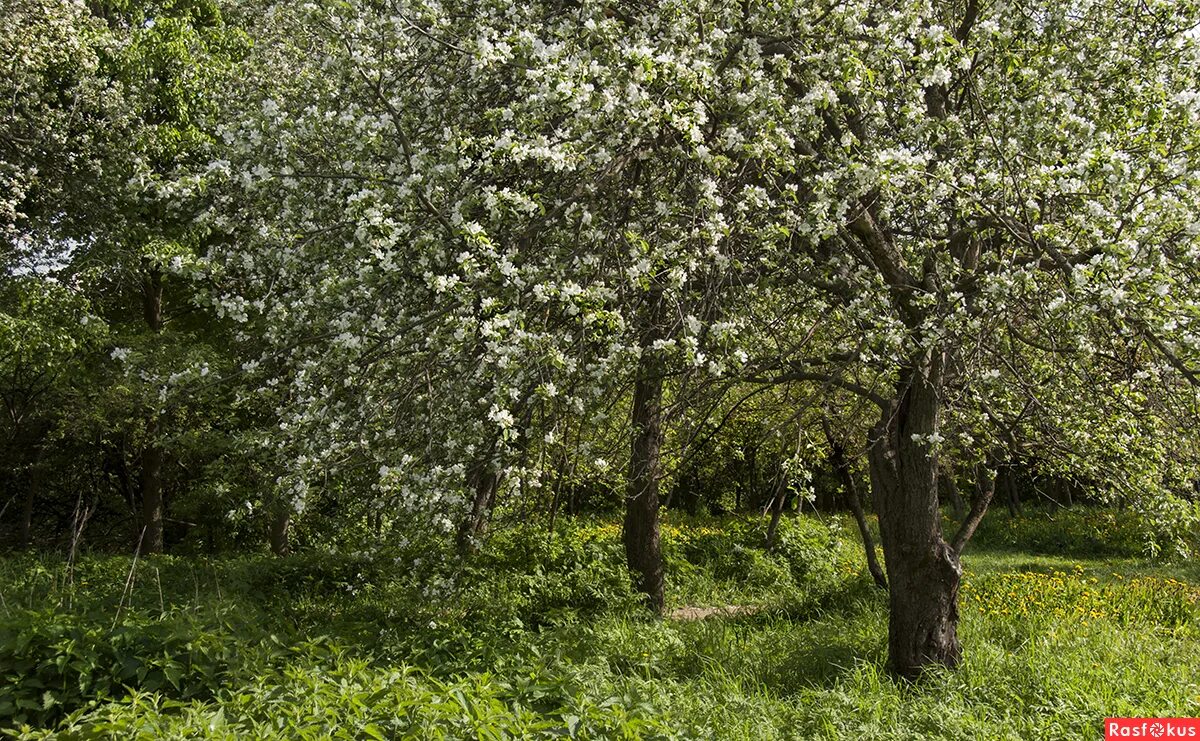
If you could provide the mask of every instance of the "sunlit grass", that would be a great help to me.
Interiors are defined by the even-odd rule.
[[[127,590],[131,562],[120,558],[85,558],[67,579],[63,563],[50,559],[9,559],[0,572],[0,649],[12,657],[22,634],[37,640],[46,663],[61,655],[62,640],[92,642],[90,676],[106,676],[113,662],[139,660],[166,683],[150,691],[119,688],[43,717],[67,737],[196,738],[513,738],[564,735],[585,738],[1095,738],[1106,715],[1200,716],[1200,586],[1192,564],[1150,560],[1131,549],[1047,554],[997,546],[986,533],[966,555],[960,631],[966,657],[958,672],[934,672],[917,684],[898,683],[886,673],[886,598],[864,574],[855,533],[836,518],[788,523],[779,553],[759,552],[757,521],[672,518],[663,530],[672,604],[742,604],[753,611],[692,621],[656,620],[641,613],[622,579],[617,525],[583,521],[549,538],[544,531],[497,536],[474,573],[434,600],[393,560],[299,556],[283,562],[254,558],[201,562],[167,558],[144,561]],[[106,650],[115,623],[125,634],[146,639]],[[191,695],[165,681],[178,669]],[[1042,543],[1049,535],[1043,522],[1030,521]],[[31,729],[9,735],[32,737],[47,732]],[[38,703],[50,688],[26,694]]]

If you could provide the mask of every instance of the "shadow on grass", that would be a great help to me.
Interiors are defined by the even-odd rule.
[[[882,666],[885,660],[886,620],[886,595],[865,578],[816,600],[799,598],[768,605],[756,611],[730,615],[716,615],[700,621],[668,624],[684,646],[676,650],[669,673],[672,678],[689,680],[715,676],[735,676],[748,679],[768,693],[784,698],[813,688],[831,689],[845,674],[865,662]]]
[[[1058,571],[1070,573],[1078,567],[1084,576],[1097,578],[1103,582],[1112,581],[1119,576],[1125,579],[1141,577],[1170,578],[1200,584],[1200,562],[1136,557],[1117,557],[1085,553],[1069,554],[1043,554],[1004,547],[972,546],[967,549],[963,559],[968,574],[989,574],[1019,572],[1031,572],[1048,574]]]

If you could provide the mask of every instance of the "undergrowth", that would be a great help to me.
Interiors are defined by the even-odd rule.
[[[13,738],[749,738],[1074,738],[1096,736],[1105,715],[1199,715],[1200,589],[1189,565],[1146,560],[1132,540],[1092,541],[1089,528],[1108,512],[1061,512],[1014,519],[992,514],[966,556],[960,633],[967,657],[959,671],[934,673],[916,685],[897,682],[886,673],[886,599],[864,573],[858,540],[844,518],[787,518],[772,552],[763,551],[761,521],[668,516],[663,528],[670,610],[686,605],[742,608],[702,620],[653,619],[643,612],[623,564],[618,525],[598,520],[567,521],[551,533],[534,527],[498,532],[479,554],[460,563],[447,553],[304,554],[278,560],[259,556],[213,560],[87,556],[70,565],[53,556],[10,556],[0,564],[0,729]]]

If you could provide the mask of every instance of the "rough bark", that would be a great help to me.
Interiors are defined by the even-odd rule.
[[[830,461],[836,472],[843,489],[845,498],[851,509],[862,539],[869,572],[877,586],[887,591],[888,585],[885,573],[878,560],[874,541],[867,522],[853,473],[846,458],[844,447],[835,438],[828,422],[823,420],[823,428],[830,447]]]
[[[639,343],[641,350],[636,371],[631,416],[630,455],[622,536],[628,565],[635,575],[636,588],[644,594],[646,604],[653,612],[661,614],[664,606],[664,580],[659,527],[659,487],[661,475],[663,367],[653,348],[657,341],[665,337],[664,299],[660,285],[654,283],[646,297],[645,314],[641,317]]]
[[[155,413],[148,413],[145,428],[146,437],[141,453],[141,482],[143,534],[140,546],[141,553],[157,554],[163,551],[163,528],[164,510],[162,476],[163,452],[159,442],[159,424]],[[163,325],[162,300],[163,294],[162,273],[157,268],[147,267],[143,275],[143,315],[148,328],[155,334],[161,332]]]
[[[639,376],[635,384],[632,415],[632,437],[623,532],[623,539],[628,563],[636,576],[638,589],[644,593],[647,605],[656,613],[661,613],[664,605],[663,567],[661,554],[658,514],[659,505],[660,455],[662,442],[661,413],[662,380],[653,364],[644,359],[639,364]]]
[[[891,670],[902,677],[914,678],[929,666],[955,667],[961,659],[961,647],[957,637],[958,608],[957,600],[962,571],[957,552],[943,538],[938,502],[937,450],[931,448],[928,437],[939,432],[939,395],[942,384],[942,358],[930,352],[901,374],[895,401],[885,408],[873,432],[868,454],[872,489],[879,521],[889,587],[889,659]]]

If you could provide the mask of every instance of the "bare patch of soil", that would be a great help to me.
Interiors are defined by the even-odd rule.
[[[753,606],[727,605],[725,606],[710,606],[706,607],[696,606],[685,606],[672,611],[668,615],[669,619],[683,621],[701,620],[713,617],[730,617],[753,614],[758,608]]]

